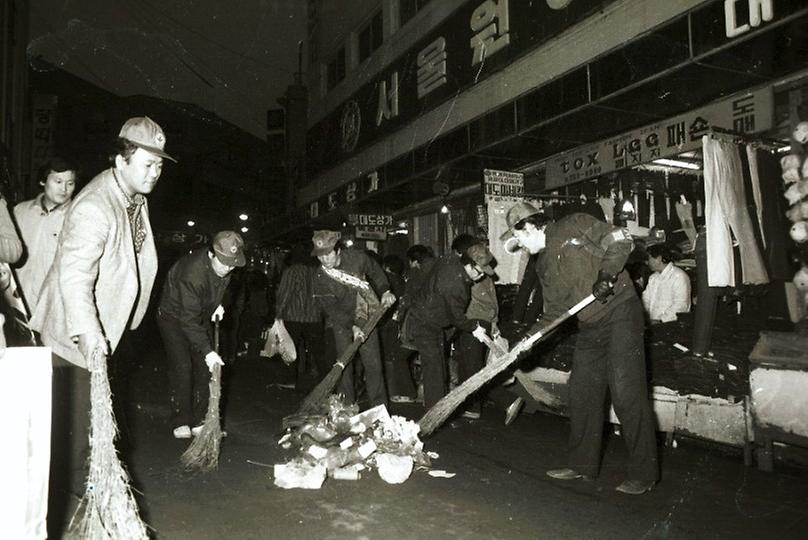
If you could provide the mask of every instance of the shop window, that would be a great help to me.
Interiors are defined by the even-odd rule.
[[[371,56],[374,51],[380,47],[383,41],[383,22],[382,13],[380,9],[359,32],[359,62],[361,63]]]
[[[425,5],[429,3],[430,0],[399,0],[399,24],[402,26],[407,23],[410,19],[414,17],[417,12],[424,8]]]
[[[327,90],[329,91],[336,87],[338,83],[344,79],[346,74],[346,57],[345,46],[339,48],[334,58],[327,64]]]

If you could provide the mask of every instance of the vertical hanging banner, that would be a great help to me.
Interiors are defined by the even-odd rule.
[[[36,93],[33,97],[32,112],[32,137],[31,160],[31,174],[32,178],[36,175],[38,170],[54,153],[56,118],[57,96]]]
[[[485,169],[483,173],[483,187],[484,199],[487,211],[487,229],[490,249],[498,263],[495,269],[499,279],[496,284],[519,284],[527,259],[523,251],[512,254],[507,252],[499,238],[507,230],[505,215],[508,209],[523,199],[524,187],[523,173]]]

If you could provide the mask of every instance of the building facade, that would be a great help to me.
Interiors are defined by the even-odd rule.
[[[590,179],[685,151],[685,143],[712,125],[693,123],[704,108],[723,107],[728,111],[714,127],[785,138],[804,95],[808,61],[808,6],[798,0],[549,0],[522,3],[512,0],[369,1],[346,4],[310,1],[307,87],[310,101],[306,177],[296,190],[296,224],[352,223],[351,215],[388,223],[390,231],[406,224],[412,242],[444,244],[451,233],[482,223],[476,204],[482,202],[484,169],[522,172],[527,192],[573,193]],[[639,129],[639,152],[633,136],[617,146],[605,144],[612,138],[630,134]],[[588,148],[601,142],[614,155]]]

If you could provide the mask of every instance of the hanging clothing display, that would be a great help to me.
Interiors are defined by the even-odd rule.
[[[746,145],[746,151],[749,168],[750,178],[756,211],[756,215],[761,236],[762,247],[766,249],[767,241],[765,234],[763,222],[763,207],[757,156],[756,151],[751,145]]]
[[[614,214],[615,202],[613,198],[609,196],[602,196],[598,198],[598,203],[602,210],[607,223],[613,223]]]
[[[743,283],[752,284],[763,284],[769,281],[761,253],[756,242],[751,220],[747,208],[740,157],[738,147],[734,144],[705,135],[702,139],[704,164],[705,211],[709,286],[735,286],[736,282],[733,254],[733,235],[738,244],[740,253]]]
[[[677,216],[687,237],[690,242],[691,250],[695,249],[696,235],[696,229],[694,221],[692,205],[688,202],[684,195],[680,195],[680,200],[675,203],[675,207]]]

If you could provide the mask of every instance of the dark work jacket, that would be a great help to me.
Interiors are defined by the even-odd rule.
[[[537,265],[544,296],[544,322],[553,320],[592,293],[592,288],[601,269],[618,277],[614,289],[614,294],[608,297],[606,304],[596,301],[578,313],[579,320],[584,324],[597,322],[610,310],[637,294],[628,273],[622,269],[633,248],[633,241],[627,231],[598,220],[587,214],[575,213],[548,225],[545,230],[546,245],[542,255],[543,264]]]
[[[316,268],[300,264],[293,264],[284,271],[276,292],[276,318],[292,322],[320,322],[320,310],[314,296],[313,282]]]
[[[316,270],[313,282],[314,297],[326,317],[326,327],[337,327],[350,328],[355,324],[361,327],[364,321],[357,318],[357,289],[339,282],[328,276],[320,265]],[[384,270],[364,252],[351,249],[342,249],[340,253],[340,262],[337,269],[369,282],[378,299],[390,288]]]
[[[169,270],[164,284],[159,309],[161,316],[167,316],[178,320],[183,331],[194,349],[203,356],[214,350],[208,335],[208,330],[212,314],[220,304],[230,280],[231,274],[221,278],[214,272],[207,248],[202,248],[180,258]]]
[[[403,297],[399,303],[399,309],[402,314],[408,310],[411,304],[411,300],[424,282],[438,259],[431,257],[424,260],[419,267],[411,267],[407,270]]]
[[[417,318],[421,323],[434,328],[443,328],[454,327],[467,332],[473,331],[478,324],[474,321],[466,318],[465,314],[470,298],[470,289],[472,282],[468,276],[459,257],[455,255],[449,255],[439,259],[426,276],[418,289],[410,300],[409,316]]]

